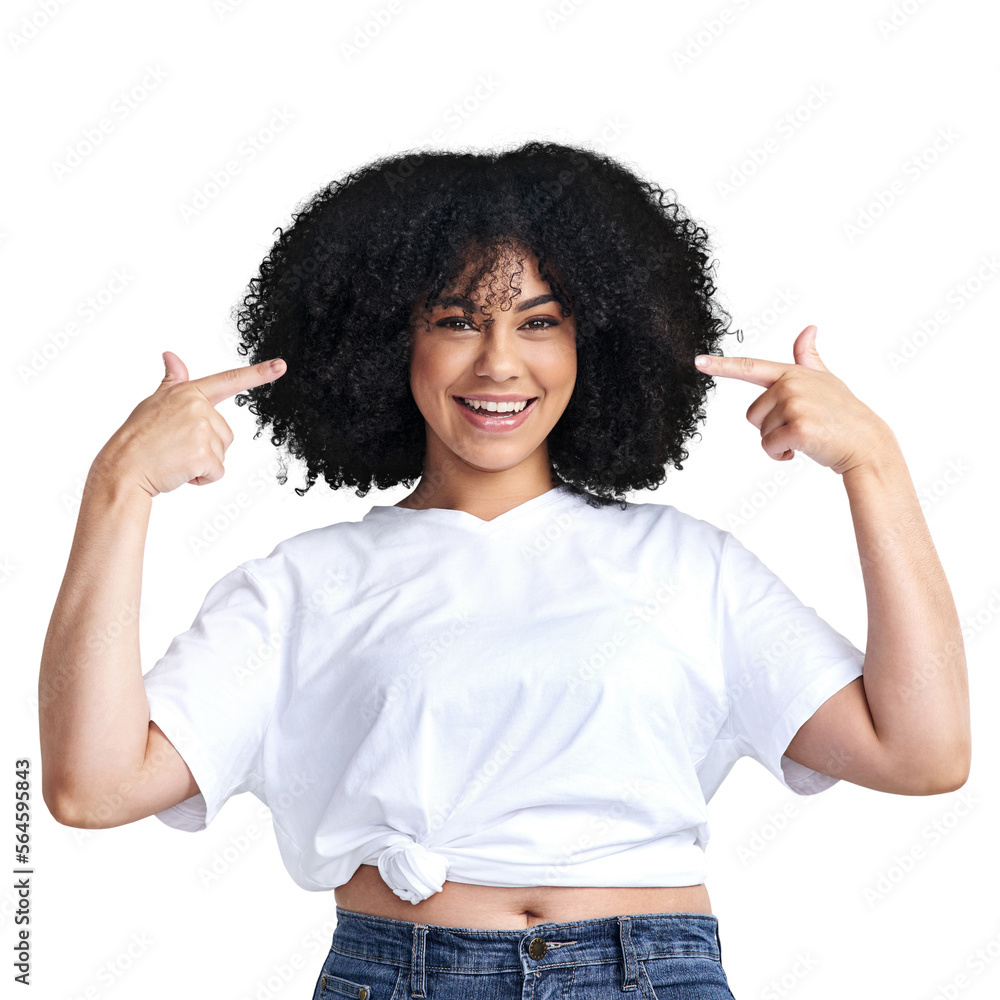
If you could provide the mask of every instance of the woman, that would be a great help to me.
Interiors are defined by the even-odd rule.
[[[809,326],[794,343],[795,365],[715,357],[700,371],[694,357],[712,354],[726,330],[714,294],[705,233],[650,184],[607,156],[537,141],[505,153],[438,153],[379,160],[315,194],[276,241],[236,315],[250,367],[192,380],[178,356],[165,352],[166,377],[95,458],[42,663],[40,707],[45,802],[63,824],[114,827],[153,814],[178,829],[203,830],[230,796],[250,790],[270,807],[284,864],[304,889],[334,890],[338,923],[313,996],[521,997],[528,981],[545,995],[730,997],[717,922],[705,886],[706,804],[739,756],[751,755],[799,795],[816,793],[843,779],[895,793],[928,794],[961,787],[969,769],[968,693],[957,614],[892,431],[821,364]],[[214,584],[195,620],[143,678],[135,627],[97,657],[82,638],[138,592],[149,503],[160,492],[219,480],[232,433],[213,407],[234,392],[308,470],[307,491],[321,474],[332,488],[417,487],[399,503],[293,536]],[[681,469],[713,375],[742,378],[767,388],[746,413],[777,461],[802,451],[842,476],[851,500],[872,625],[865,655],[806,606],[731,534],[665,504],[624,502],[625,492],[662,484],[667,463]],[[914,652],[937,650],[934,671]]]

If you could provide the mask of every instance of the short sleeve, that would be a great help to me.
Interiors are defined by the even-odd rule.
[[[728,532],[721,554],[719,578],[719,640],[729,704],[729,720],[739,756],[750,756],[767,768],[786,787],[800,795],[814,794],[834,785],[839,780],[784,757],[784,751],[798,730],[827,699],[863,673],[864,653],[802,601],[754,554]]]
[[[259,764],[260,750],[276,697],[283,659],[284,636],[286,629],[278,595],[242,564],[211,586],[190,628],[173,639],[167,651],[143,677],[152,721],[158,725],[187,764],[199,786],[200,793],[154,815],[170,827],[193,832],[207,828],[229,797],[241,792],[258,790],[262,785]]]

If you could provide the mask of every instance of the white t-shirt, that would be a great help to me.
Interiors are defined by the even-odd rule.
[[[706,881],[707,804],[738,758],[749,754],[798,795],[820,792],[837,781],[782,756],[793,735],[824,701],[862,673],[863,653],[806,605],[731,533],[665,504],[642,503],[596,508],[558,486],[487,522],[460,510],[374,506],[360,521],[329,524],[281,541],[268,556],[243,562],[211,587],[190,629],[177,636],[144,678],[151,715],[190,767],[201,793],[156,815],[179,830],[202,831],[230,796],[249,790],[270,808],[281,856],[293,879],[307,890],[328,890],[347,882],[361,863],[375,864],[396,895],[415,904],[442,889],[444,880],[496,886],[683,886]]]

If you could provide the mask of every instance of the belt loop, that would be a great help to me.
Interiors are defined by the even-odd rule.
[[[618,916],[619,937],[625,974],[622,987],[624,991],[636,990],[638,986],[637,975],[637,963],[635,951],[631,938],[631,916]]]
[[[716,918],[715,929],[715,934],[718,948],[719,952],[719,960],[721,964],[722,951],[721,946],[721,940],[719,928],[719,922]]]
[[[410,996],[415,997],[426,998],[425,985],[426,987],[425,972],[426,940],[429,925],[414,924],[412,935],[413,939],[411,952],[410,975]]]

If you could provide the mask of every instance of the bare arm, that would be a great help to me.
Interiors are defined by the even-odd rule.
[[[937,794],[958,789],[967,781],[971,765],[971,730],[968,674],[959,616],[907,467],[894,435],[887,428],[883,447],[873,452],[870,460],[844,472],[842,478],[848,492],[867,597],[868,631],[863,675],[829,699],[798,731],[785,752],[795,761],[873,789],[900,794]]]
[[[761,445],[774,460],[787,461],[798,449],[841,476],[849,498],[868,605],[868,633],[862,674],[827,700],[797,732],[785,751],[790,759],[826,774],[897,794],[936,794],[957,789],[966,782],[972,762],[968,674],[959,616],[898,442],[887,424],[863,403],[823,363],[815,346],[816,325],[801,330],[793,345],[794,365],[760,359],[707,356],[702,370],[767,387],[747,410],[747,419],[761,431]]]
[[[90,802],[92,810],[124,782],[135,783],[146,757],[150,723],[139,652],[139,610],[144,549],[153,497],[132,480],[115,474],[98,455],[86,480],[70,557],[45,638],[39,678],[39,711],[43,797],[52,814],[62,822],[80,826],[79,805]],[[100,810],[104,819],[115,819],[107,813],[112,804],[109,797]],[[96,825],[96,816],[86,825]]]
[[[187,765],[155,724],[150,721],[139,650],[139,609],[144,548],[153,497],[187,483],[202,485],[222,478],[224,453],[234,439],[231,429],[213,407],[224,398],[279,377],[266,363],[190,380],[183,362],[171,354],[161,387],[140,403],[92,463],[85,486],[69,560],[44,641],[39,680],[39,716],[43,799],[56,820],[71,826],[110,827],[140,819],[196,794],[199,790]]]

